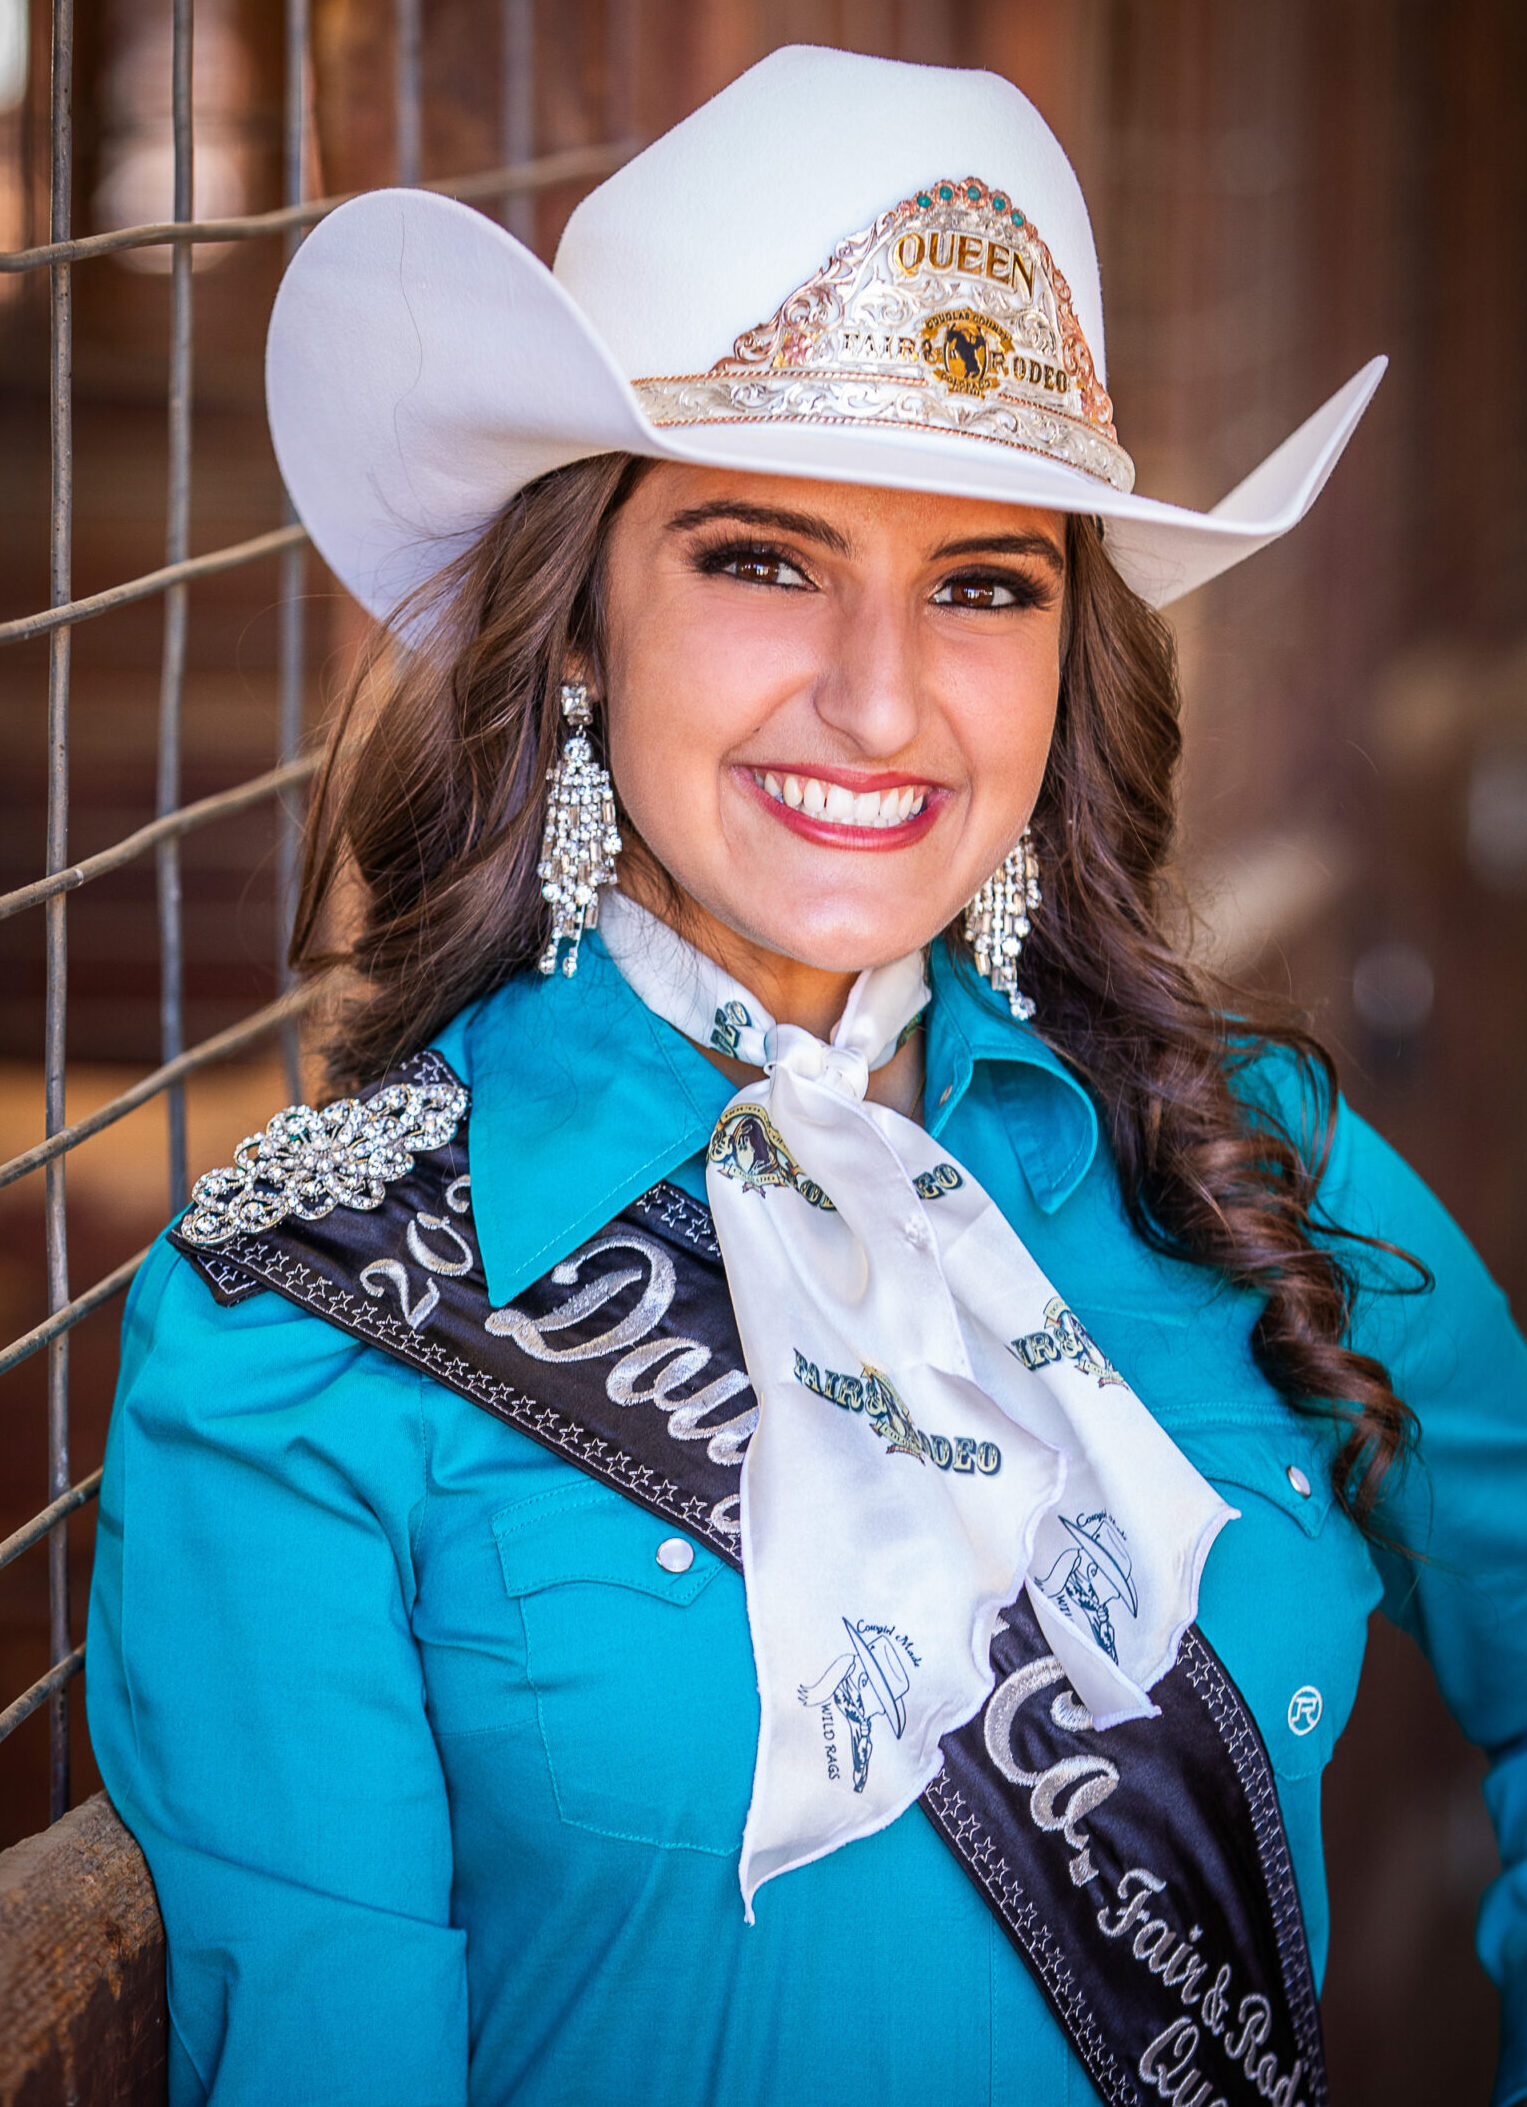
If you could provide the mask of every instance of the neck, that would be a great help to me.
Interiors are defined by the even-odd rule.
[[[827,1039],[839,1019],[858,975],[854,971],[835,972],[805,964],[739,934],[677,888],[665,873],[654,870],[646,856],[633,856],[628,849],[620,865],[620,889],[632,900],[671,926],[684,940],[713,960],[756,997],[777,1023],[801,1026],[820,1039]]]
[[[858,974],[815,968],[753,941],[724,924],[679,889],[644,855],[627,850],[621,861],[620,889],[632,900],[668,924],[691,945],[705,953],[759,1000],[778,1023],[797,1025],[826,1041],[840,1018]],[[867,1096],[921,1123],[924,1067],[922,1033],[917,1030],[886,1065],[870,1075]],[[760,1072],[705,1046],[698,1049],[739,1088],[760,1080]]]

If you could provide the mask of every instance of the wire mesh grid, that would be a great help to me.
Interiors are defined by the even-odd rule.
[[[69,1348],[72,1329],[126,1288],[147,1252],[141,1249],[81,1292],[71,1292],[65,1176],[69,1151],[157,1097],[166,1100],[171,1208],[188,1198],[185,1079],[262,1041],[281,1039],[290,1097],[298,1096],[299,1019],[319,990],[293,981],[286,955],[297,890],[301,792],[318,759],[304,751],[306,537],[287,499],[280,528],[191,556],[193,245],[276,237],[289,257],[306,230],[345,199],[303,196],[310,155],[311,0],[284,0],[281,208],[234,218],[194,217],[193,0],[172,0],[173,219],[75,237],[72,232],[74,0],[54,0],[51,19],[51,161],[48,242],[0,256],[0,273],[48,272],[50,316],[50,606],[0,625],[0,645],[48,636],[46,853],[42,876],[0,897],[0,919],[40,908],[45,923],[44,1140],[0,1164],[0,1188],[43,1171],[48,1317],[0,1349],[0,1376],[40,1353],[47,1355],[47,1504],[0,1544],[0,1569],[42,1544],[48,1557],[49,1668],[0,1712],[0,1740],[44,1709],[49,1719],[49,1820],[59,1819],[70,1803],[69,1686],[84,1665],[84,1645],[74,1643],[68,1555],[69,1518],[98,1495],[102,1471],[70,1481]],[[87,597],[73,598],[72,269],[127,249],[170,248],[169,468],[164,565]],[[69,1123],[65,1106],[68,894],[149,854],[156,860],[161,1065],[85,1117]],[[69,862],[69,719],[72,634],[77,625],[154,595],[163,597],[154,820],[80,862]],[[279,555],[276,754],[273,768],[214,795],[182,804],[182,723],[192,582]],[[188,834],[272,799],[276,802],[277,998],[217,1034],[187,1046],[181,844]],[[607,175],[632,149],[624,140],[533,156],[532,0],[500,0],[503,55],[501,164],[425,183],[462,200],[500,200],[506,225],[528,239],[536,192]],[[395,177],[406,184],[421,181],[422,0],[394,0]]]

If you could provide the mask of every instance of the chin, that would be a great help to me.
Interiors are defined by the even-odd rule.
[[[947,918],[930,925],[924,916],[889,919],[883,915],[843,916],[823,915],[819,906],[798,916],[771,915],[766,924],[743,923],[752,940],[803,965],[825,972],[854,973],[885,965],[927,945],[946,926]]]

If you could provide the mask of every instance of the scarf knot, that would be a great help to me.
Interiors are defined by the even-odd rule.
[[[816,1083],[855,1104],[865,1101],[871,1069],[868,1056],[858,1048],[825,1043],[803,1027],[775,1024],[768,1028],[764,1035],[765,1071],[772,1081],[785,1073],[805,1083]]]

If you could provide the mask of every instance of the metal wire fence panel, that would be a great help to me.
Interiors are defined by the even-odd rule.
[[[299,1095],[299,1023],[322,989],[295,982],[286,958],[300,872],[301,796],[319,762],[304,746],[308,650],[306,610],[310,563],[306,536],[284,496],[280,526],[193,554],[195,252],[199,246],[273,239],[288,260],[305,233],[353,192],[312,197],[314,75],[311,0],[285,0],[281,40],[280,208],[230,216],[196,218],[195,0],[171,0],[169,144],[173,160],[173,217],[75,236],[73,211],[75,30],[73,0],[54,0],[51,22],[51,147],[48,241],[0,255],[0,277],[46,272],[49,310],[50,525],[48,607],[0,623],[0,646],[47,638],[46,828],[42,874],[0,895],[0,922],[39,909],[46,933],[43,1031],[44,1139],[0,1162],[0,1190],[41,1171],[48,1315],[0,1348],[0,1377],[40,1355],[47,1365],[47,1503],[0,1542],[0,1570],[45,1543],[48,1563],[48,1669],[0,1711],[0,1740],[38,1712],[49,1717],[49,1813],[56,1820],[70,1803],[69,1685],[84,1664],[70,1603],[69,1521],[98,1496],[100,1469],[71,1482],[69,1352],[73,1329],[124,1291],[147,1253],[139,1249],[78,1292],[70,1284],[66,1183],[69,1154],[149,1103],[166,1103],[169,1199],[183,1203],[190,1178],[184,1093],[186,1079],[272,1038],[280,1043],[290,1097]],[[74,520],[72,271],[82,263],[156,250],[170,252],[164,564],[77,599],[72,592]],[[71,1122],[65,1097],[69,895],[146,857],[154,860],[159,988],[159,1065]],[[75,628],[158,596],[162,602],[153,818],[90,854],[70,860],[70,661]],[[188,803],[182,786],[193,584],[270,560],[277,563],[274,766]],[[186,1018],[186,893],[180,854],[186,840],[263,804],[275,806],[276,999],[189,1045]],[[602,178],[634,149],[620,140],[535,155],[531,0],[499,0],[502,165],[429,180],[424,187],[498,205],[508,226],[530,239],[537,194]],[[396,0],[391,28],[395,178],[419,183],[425,152],[421,0]],[[608,0],[609,23],[627,13],[626,0]]]
[[[277,751],[280,766],[295,767],[302,738],[303,672],[305,660],[304,549],[296,539],[282,554],[279,592],[278,699]],[[309,0],[288,0],[285,19],[282,177],[284,206],[299,210],[303,201],[307,138],[308,55],[310,32]],[[276,851],[276,983],[283,992],[290,987],[292,977],[285,936],[294,926],[297,900],[300,822],[297,806],[288,791],[281,796]],[[297,1099],[300,1085],[300,1043],[296,1020],[290,1020],[282,1031],[283,1064],[288,1098]],[[283,236],[284,257],[289,262],[301,240],[303,230],[294,226]],[[295,522],[289,498],[283,497],[283,515]]]
[[[50,265],[50,431],[51,465],[50,594],[54,606],[66,604],[71,593],[73,500],[72,395],[72,285],[68,263]],[[50,1821],[66,1812],[69,1795],[69,1719],[64,1664],[72,1656],[67,1519],[61,1516],[48,1531],[50,1673],[35,1690],[50,1706]],[[46,875],[53,876],[67,865],[71,629],[61,626],[49,636]],[[55,0],[53,20],[50,235],[55,242],[68,240],[72,219],[74,0]],[[66,1125],[65,1052],[67,949],[66,899],[60,891],[45,902],[47,984],[44,1055],[45,1120],[50,1138]],[[61,1332],[48,1343],[47,1486],[51,1503],[69,1486],[69,1334]],[[49,1313],[60,1311],[70,1299],[67,1247],[65,1165],[60,1154],[46,1168],[45,1233]],[[10,1709],[20,1718],[32,1709],[29,1692]]]
[[[0,274],[21,272],[143,248],[250,240],[314,225],[356,193],[346,192],[298,205],[255,214],[218,219],[149,223],[72,240],[66,239],[0,255]],[[504,166],[420,181],[418,187],[472,202],[525,195],[600,178],[617,167],[636,149],[629,139],[586,147],[577,147]]]
[[[151,597],[182,580],[188,581],[251,563],[265,556],[299,547],[306,537],[300,526],[290,525],[234,545],[164,567],[95,594],[0,624],[0,644],[19,642],[96,617],[140,599]]]

